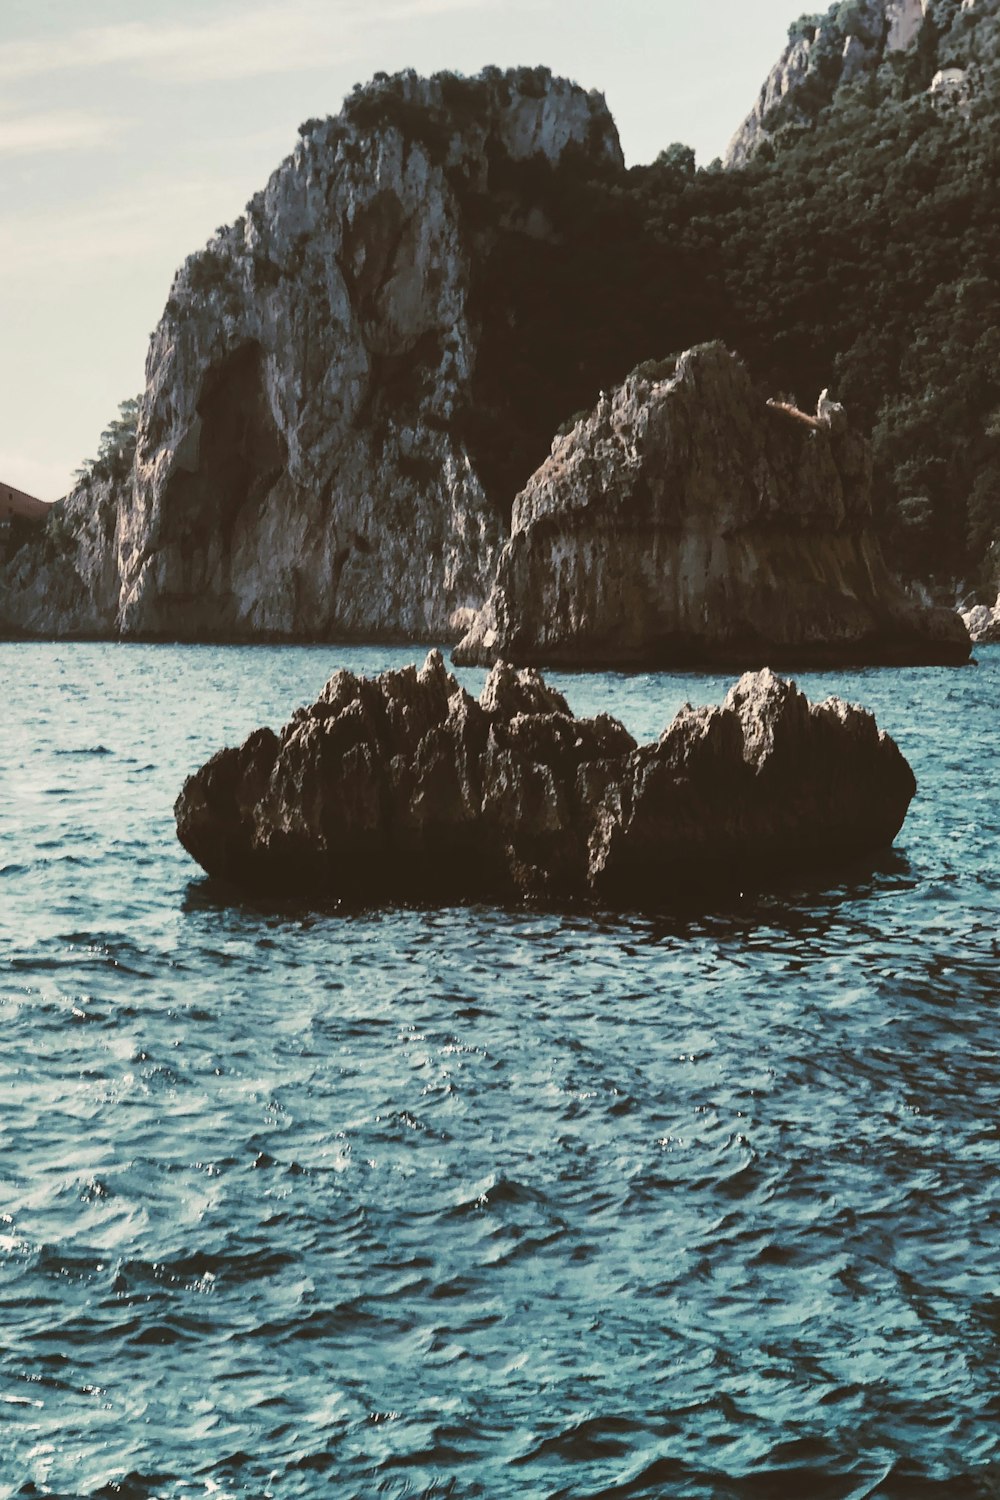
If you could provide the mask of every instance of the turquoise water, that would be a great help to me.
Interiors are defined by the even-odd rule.
[[[0,840],[0,1496],[145,1497],[603,1497],[970,1497],[1000,1493],[1000,822],[995,744],[1000,714],[1000,648],[981,649],[978,668],[801,675],[812,698],[834,691],[872,706],[913,764],[921,788],[895,850],[873,873],[678,920],[475,908],[350,914],[225,902],[175,843],[171,805],[184,777],[218,747],[312,699],[336,665],[373,672],[412,658],[402,650],[1,645]],[[683,701],[718,701],[730,677],[552,675],[577,712],[613,711],[640,737],[655,736]]]

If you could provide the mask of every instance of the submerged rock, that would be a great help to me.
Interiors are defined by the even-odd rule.
[[[708,344],[657,367],[642,367],[562,437],[515,501],[510,538],[501,554],[492,593],[453,655],[458,664],[486,664],[502,658],[519,664],[630,667],[712,663],[740,668],[763,664],[949,663],[966,661],[971,646],[961,621],[949,610],[925,608],[908,599],[885,565],[872,522],[870,449],[825,391],[814,417],[785,402],[765,402],[741,361],[719,344]]]
[[[257,730],[240,747],[223,749],[186,781],[175,805],[178,839],[210,875],[250,889],[348,899],[504,899],[531,895],[654,905],[869,855],[892,844],[916,787],[908,762],[867,711],[834,699],[812,706],[796,687],[767,670],[742,676],[719,707],[683,708],[656,743],[640,747],[614,718],[576,719],[562,696],[532,670],[495,665],[477,702],[463,689],[434,650],[423,665],[367,679],[339,670],[310,708],[298,710],[280,733]]]

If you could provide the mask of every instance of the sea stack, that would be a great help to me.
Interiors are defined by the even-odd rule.
[[[693,663],[729,667],[960,663],[968,659],[971,644],[961,620],[949,610],[922,607],[909,600],[886,566],[873,526],[870,448],[824,391],[814,416],[788,402],[767,400],[738,357],[716,342],[638,371],[553,443],[551,453],[515,501],[510,537],[501,554],[493,591],[454,653],[456,664],[514,663],[589,668],[665,668]]]
[[[795,686],[767,671],[743,675],[720,707],[682,709],[656,743],[640,747],[614,718],[575,719],[563,697],[533,671],[495,665],[477,702],[461,687],[435,650],[423,665],[368,679],[337,671],[311,708],[299,710],[279,734],[258,729],[240,747],[222,750],[186,781],[174,807],[179,841],[211,876],[252,890],[348,901],[593,898],[605,903],[662,906],[732,891],[807,870],[835,868],[888,847],[901,827],[916,786],[909,765],[869,713],[835,699],[813,706]]]

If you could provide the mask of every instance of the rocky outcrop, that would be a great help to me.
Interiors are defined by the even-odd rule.
[[[962,613],[961,617],[972,641],[977,644],[991,644],[1000,642],[1000,593],[993,607],[982,605],[974,606],[969,610]]]
[[[784,128],[811,124],[839,87],[865,75],[874,74],[883,61],[915,44],[928,9],[928,0],[853,0],[852,5],[833,4],[825,16],[804,16],[790,28],[787,47],[768,76],[751,111],[730,142],[724,160],[726,167],[739,167],[750,161],[763,145]]]
[[[812,706],[794,685],[767,671],[743,676],[720,707],[681,710],[656,744],[639,747],[619,722],[606,716],[580,721],[536,673],[497,664],[476,703],[432,652],[420,672],[412,667],[369,680],[338,671],[310,709],[299,710],[279,734],[259,729],[239,748],[222,750],[185,783],[175,806],[179,841],[210,875],[252,889],[349,900],[597,897],[600,901],[659,905],[872,854],[893,842],[916,787],[909,765],[869,713],[834,699]]]
[[[885,11],[888,24],[888,31],[886,39],[886,51],[890,53],[908,48],[918,37],[929,7],[929,0],[887,0]]]
[[[959,619],[948,610],[924,609],[907,599],[886,568],[871,522],[871,460],[866,442],[849,428],[843,409],[823,392],[815,418],[781,402],[766,403],[738,358],[716,343],[689,351],[650,378],[638,372],[553,444],[551,454],[515,501],[510,539],[501,554],[493,593],[453,655],[460,665],[507,659],[522,664],[623,668],[705,663],[743,668],[768,662],[806,664],[961,662],[969,657],[969,639]]]
[[[956,111],[967,119],[980,83],[980,71],[975,65],[965,67],[951,67],[940,69],[935,73],[928,90],[931,100],[939,109]]]
[[[603,99],[540,69],[489,70],[476,79],[382,75],[350,98],[338,118],[306,122],[295,150],[237,220],[181,268],[150,347],[134,460],[114,490],[110,545],[97,556],[94,539],[105,536],[104,496],[77,490],[63,514],[76,529],[54,566],[42,551],[20,559],[16,573],[0,576],[6,630],[72,632],[80,622],[129,637],[453,639],[452,614],[479,604],[489,588],[513,493],[493,484],[484,450],[518,444],[482,393],[484,325],[519,317],[503,271],[512,236],[528,255],[554,237],[546,191],[560,176],[623,166],[618,137]],[[522,482],[541,454],[513,456]]]

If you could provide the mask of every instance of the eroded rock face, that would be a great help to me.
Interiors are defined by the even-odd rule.
[[[522,664],[622,668],[707,663],[744,668],[770,661],[783,663],[958,662],[969,658],[969,637],[951,611],[921,608],[907,599],[887,570],[871,524],[871,459],[866,441],[851,431],[842,408],[823,393],[815,418],[763,398],[739,359],[715,343],[687,352],[657,380],[634,375],[561,438],[515,502],[510,538],[501,555],[492,595],[453,654],[459,665],[507,659]]]
[[[657,743],[639,747],[620,723],[607,716],[581,721],[535,671],[497,664],[476,703],[432,651],[420,672],[412,667],[371,680],[338,671],[311,707],[297,712],[279,734],[259,729],[239,748],[223,750],[186,781],[175,806],[178,839],[211,876],[251,889],[349,900],[597,897],[600,901],[659,905],[869,855],[889,845],[901,827],[916,784],[903,755],[867,712],[834,699],[812,706],[794,685],[766,670],[740,678],[721,707],[682,709]]]
[[[823,18],[805,16],[791,28],[787,47],[765,81],[754,107],[732,138],[724,159],[726,167],[740,167],[750,160],[766,141],[785,126],[811,124],[823,106],[829,103],[838,87],[866,74],[873,74],[885,59],[912,46],[917,39],[928,8],[928,0],[858,0],[848,9],[835,3]]]
[[[494,494],[469,433],[471,412],[481,425],[496,418],[476,400],[483,318],[507,316],[499,239],[507,232],[539,245],[553,229],[527,185],[532,173],[623,165],[616,131],[603,99],[542,70],[490,70],[479,78],[384,76],[352,97],[338,118],[307,122],[294,152],[236,221],[179,271],[149,351],[134,466],[114,494],[110,542],[97,558],[86,492],[74,494],[66,514],[80,521],[78,546],[63,559],[90,600],[90,620],[126,637],[454,639],[453,613],[479,605],[489,588],[513,493]],[[68,631],[77,616],[60,579],[36,553],[34,577],[0,582],[12,628]],[[497,254],[487,307],[475,288]]]

